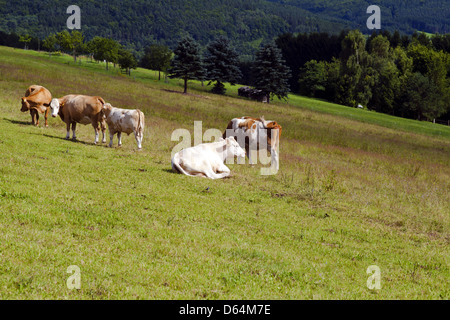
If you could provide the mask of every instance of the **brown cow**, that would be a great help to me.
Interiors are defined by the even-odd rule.
[[[26,90],[25,97],[22,97],[22,106],[21,111],[24,112],[30,111],[30,113],[32,120],[32,124],[38,126],[39,124],[39,113],[45,113],[45,126],[48,127],[48,122],[47,122],[50,103],[52,99],[52,96],[49,90],[42,86],[36,85],[32,85]]]
[[[52,110],[52,116],[55,117],[59,115],[62,121],[66,122],[67,130],[66,140],[70,138],[70,127],[72,124],[72,139],[76,141],[76,136],[75,132],[76,128],[76,123],[80,123],[85,125],[90,124],[94,127],[95,133],[95,138],[94,143],[97,144],[99,136],[99,129],[101,128],[103,135],[102,143],[106,143],[106,138],[105,134],[106,128],[106,124],[101,112],[105,102],[103,98],[97,96],[75,95],[67,95],[61,98],[52,100],[50,106]]]

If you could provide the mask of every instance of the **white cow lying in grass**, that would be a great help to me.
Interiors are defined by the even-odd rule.
[[[177,172],[190,176],[194,176],[207,177],[211,179],[218,179],[226,177],[230,175],[230,169],[223,163],[227,158],[236,157],[245,157],[245,152],[233,137],[224,139],[222,138],[217,142],[200,144],[196,146],[184,149],[175,154],[172,159],[172,169]]]
[[[121,138],[121,133],[123,132],[127,134],[134,133],[137,143],[138,149],[142,149],[142,141],[143,137],[144,127],[145,118],[143,113],[138,109],[133,110],[116,108],[109,103],[105,103],[102,109],[103,117],[108,125],[110,137],[109,147],[112,147],[113,143],[113,137],[117,132],[118,140],[118,145],[121,146],[122,145]]]

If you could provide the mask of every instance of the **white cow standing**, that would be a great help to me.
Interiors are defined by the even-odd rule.
[[[138,149],[142,149],[142,143],[145,121],[145,117],[143,112],[138,109],[131,110],[112,107],[111,103],[104,103],[102,110],[103,117],[108,125],[109,132],[110,136],[110,140],[109,147],[112,147],[113,143],[113,137],[117,132],[118,142],[118,146],[122,146],[121,136],[122,132],[127,134],[134,133],[138,148]]]
[[[218,179],[226,177],[230,175],[230,169],[223,162],[228,158],[235,157],[245,157],[245,152],[233,137],[224,139],[222,138],[217,142],[200,144],[196,146],[184,149],[178,152],[173,156],[171,164],[174,171],[190,176],[195,176],[206,177],[212,179]]]

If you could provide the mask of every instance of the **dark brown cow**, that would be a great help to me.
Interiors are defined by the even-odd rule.
[[[52,99],[52,96],[49,90],[42,86],[36,85],[32,85],[27,89],[24,97],[21,98],[22,106],[21,111],[24,112],[30,111],[30,113],[32,120],[32,124],[38,126],[39,124],[39,113],[45,113],[45,126],[48,127],[48,122],[47,122],[50,103]]]

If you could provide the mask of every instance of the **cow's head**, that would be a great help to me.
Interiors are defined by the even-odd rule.
[[[246,154],[244,149],[240,147],[240,146],[236,140],[235,141],[234,137],[229,137],[225,139],[226,143],[226,152],[227,158],[236,157],[245,157]]]
[[[24,96],[21,101],[22,105],[21,110],[21,112],[26,112],[30,110],[30,105],[26,98]]]
[[[60,108],[60,104],[59,99],[53,98],[55,99],[52,99],[50,104],[51,112],[52,117],[56,117],[58,115]]]
[[[104,103],[101,110],[101,115],[102,119],[106,119],[110,113],[113,107],[112,106],[110,103]]]

